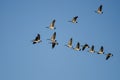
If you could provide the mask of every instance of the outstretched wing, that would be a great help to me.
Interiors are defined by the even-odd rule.
[[[114,55],[110,53],[109,52],[106,56],[106,60],[107,60],[112,56]]]
[[[50,28],[54,27],[56,19],[55,21],[55,18],[52,22],[51,21]]]
[[[100,11],[101,13],[102,9],[102,5],[100,5],[98,9],[98,11]]]
[[[41,40],[40,39],[40,34],[36,34],[38,35],[36,36],[35,41]]]
[[[79,50],[80,46],[80,43],[78,42],[76,46],[76,48],[78,48]]]
[[[90,52],[96,52],[94,50],[94,46],[93,44],[89,51]]]
[[[85,49],[85,44],[82,49],[83,52]]]
[[[87,44],[85,44],[82,49],[83,52],[85,49],[85,48],[89,48],[89,45]]]
[[[104,49],[102,45],[99,51],[102,52],[104,51]]]
[[[40,41],[40,34],[37,34],[37,35],[33,41],[32,40],[33,44],[35,44]]]
[[[99,54],[104,54],[104,49],[102,45],[98,53]]]
[[[75,16],[74,18],[73,16],[72,22],[76,22],[76,21],[78,17],[79,16]]]
[[[52,50],[55,46],[55,43],[52,43]]]
[[[51,38],[51,41],[54,41],[56,37],[56,32],[54,32]]]
[[[107,61],[110,57],[108,54],[106,57],[106,59]]]
[[[72,45],[72,39],[71,37],[68,43],[68,45]]]

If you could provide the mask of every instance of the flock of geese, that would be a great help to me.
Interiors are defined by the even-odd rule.
[[[65,46],[74,50],[79,51],[83,51],[88,48],[90,48],[88,51],[90,53],[104,54],[107,55],[106,56],[106,60],[107,60],[112,56],[114,55],[111,53],[109,53],[105,54],[104,49],[104,48],[102,45],[99,50],[100,51],[95,51],[94,49],[94,45],[93,45],[90,47],[88,44],[80,45],[79,41],[74,48],[72,44],[73,43],[73,39],[71,37],[68,42]],[[52,50],[57,44],[58,46],[58,43],[56,39],[56,32],[54,32],[50,39],[46,39],[50,41],[50,44],[52,44]],[[37,34],[37,35],[33,41],[32,39],[32,43],[34,44],[42,42],[41,37],[40,39],[40,34]],[[55,19],[50,23],[49,27],[45,27],[47,28],[51,30],[52,30],[56,29],[55,24],[56,20]],[[95,12],[98,14],[103,14],[102,10],[102,6],[101,4]],[[76,17],[73,17],[71,21],[69,21],[67,22],[78,23],[77,20],[78,16],[74,16]]]

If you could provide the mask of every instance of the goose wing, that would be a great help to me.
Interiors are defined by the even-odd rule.
[[[100,5],[98,9],[98,11],[102,11],[102,5]]]
[[[89,48],[89,45],[87,44],[85,44],[82,49],[83,52],[85,49],[85,48]]]
[[[55,21],[55,19],[51,22],[50,27],[54,27],[56,19]]]
[[[106,60],[107,60],[112,56],[114,55],[110,53],[109,52],[106,56]]]
[[[55,43],[52,43],[52,50],[55,46]]]
[[[41,40],[40,39],[40,34],[36,34],[38,35],[36,36],[35,41]]]
[[[99,54],[104,54],[104,49],[102,45],[98,53]]]
[[[54,32],[51,38],[52,41],[54,41],[56,37],[56,32]]]
[[[72,22],[75,22],[77,20],[78,16],[74,16],[76,17],[73,17]]]
[[[94,52],[94,46],[93,44],[89,51],[90,52]]]
[[[68,43],[68,45],[72,45],[72,39],[71,37]]]
[[[80,46],[80,43],[78,42],[76,46],[76,48],[78,48],[79,50]]]
[[[104,51],[104,49],[102,45],[99,51],[102,52]]]

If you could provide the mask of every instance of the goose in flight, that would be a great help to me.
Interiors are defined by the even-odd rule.
[[[79,42],[77,43],[75,48],[72,48],[77,51],[78,51],[82,50],[80,48],[80,43]]]
[[[102,9],[103,5],[100,5],[99,7],[95,12],[99,14],[103,14]]]
[[[106,55],[106,60],[107,60],[114,55],[110,53],[109,53],[107,54]]]
[[[36,38],[32,41],[33,43],[34,44],[42,42],[42,40],[40,38],[40,34],[37,34]]]
[[[69,40],[67,45],[64,46],[67,46],[68,48],[72,48],[72,43],[73,39],[71,37],[70,40]]]
[[[58,43],[56,39],[56,33],[55,31],[51,37],[52,38],[47,40],[51,40],[50,44],[52,44],[52,49],[56,46],[54,45],[58,45]]]
[[[82,51],[86,50],[84,49],[86,48],[90,48],[88,44],[84,44],[82,48]]]
[[[102,45],[101,48],[100,47],[99,52],[96,53],[100,54],[104,54],[104,49]]]
[[[48,28],[51,30],[52,30],[56,29],[55,24],[56,20],[55,19],[50,23],[49,27],[45,27]]]
[[[74,18],[70,21],[68,21],[74,23],[78,23],[77,20],[78,16],[74,16],[76,17],[72,17]]]
[[[93,44],[92,46],[88,52],[93,53],[95,53],[94,46]]]

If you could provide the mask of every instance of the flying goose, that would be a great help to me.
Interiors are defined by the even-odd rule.
[[[69,40],[67,45],[64,46],[67,46],[68,48],[72,48],[72,40],[74,39],[70,38],[70,40]]]
[[[51,40],[50,44],[52,44],[52,49],[56,46],[54,45],[58,45],[58,43],[56,39],[56,33],[55,31],[51,37],[52,38],[47,40]]]
[[[88,52],[93,53],[95,53],[94,46],[93,44],[92,46]]]
[[[54,19],[50,24],[50,26],[45,28],[49,28],[51,30],[57,29],[55,27],[55,22],[57,21]]]
[[[95,12],[99,14],[103,14],[102,9],[103,5],[100,5],[99,7]]]
[[[37,34],[36,38],[32,41],[34,45],[35,44],[43,41],[41,40],[40,39],[40,34]]]
[[[88,44],[84,44],[82,48],[82,52],[83,51],[85,50],[85,48],[89,48],[89,45]]]
[[[102,45],[101,48],[100,47],[99,52],[96,53],[100,54],[104,54],[104,49]]]
[[[77,43],[75,48],[72,48],[77,51],[78,51],[82,50],[80,48],[80,43],[79,42]]]
[[[74,18],[70,21],[68,21],[74,23],[78,23],[77,20],[78,16],[74,16],[76,17],[72,17]]]
[[[106,60],[107,60],[114,55],[110,53],[109,53],[107,54],[106,55]]]

